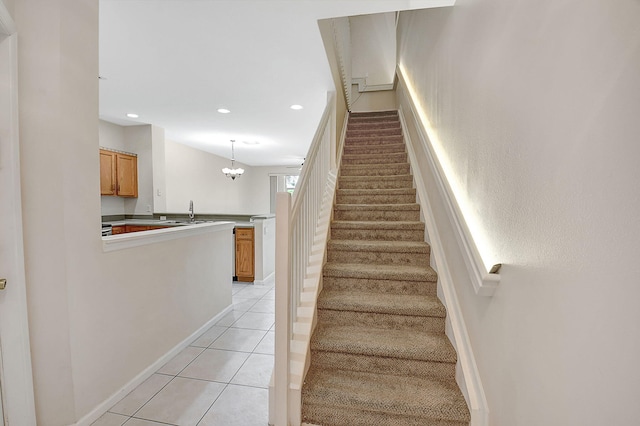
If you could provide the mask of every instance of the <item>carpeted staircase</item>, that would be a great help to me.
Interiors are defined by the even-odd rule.
[[[436,296],[436,273],[429,265],[430,248],[424,241],[424,232],[397,111],[372,113],[353,113],[349,120],[339,179],[326,263],[323,270],[323,289],[318,300],[318,322],[311,341],[311,364],[302,390],[303,422],[315,425],[371,425],[454,426],[469,425],[470,415],[464,399],[455,381],[456,352],[445,335],[445,309]]]

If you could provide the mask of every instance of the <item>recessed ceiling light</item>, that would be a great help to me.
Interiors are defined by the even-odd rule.
[[[294,104],[295,105],[291,105],[290,108],[294,110],[299,110],[303,109],[303,106],[302,105]]]
[[[139,116],[138,114],[132,113],[127,113],[126,116],[130,118],[138,118]]]
[[[217,108],[217,112],[224,114],[227,114],[231,112],[230,110],[223,108],[219,108],[218,110]]]
[[[243,141],[244,144],[249,145],[258,145],[261,143],[258,141]]]

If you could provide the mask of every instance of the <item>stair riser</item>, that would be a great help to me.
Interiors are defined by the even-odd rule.
[[[353,239],[354,240],[370,240],[407,241],[424,241],[424,231],[416,230],[383,230],[367,229],[363,230],[351,229],[331,229],[331,238],[341,240]]]
[[[405,265],[410,266],[429,266],[429,253],[401,253],[385,252],[363,251],[357,251],[329,249],[327,253],[327,261],[332,262],[340,262],[348,258],[350,263],[369,264]]]
[[[422,361],[406,359],[373,357],[364,355],[355,355],[342,353],[311,350],[311,363],[319,367],[335,369],[338,368],[348,368],[349,370],[365,372],[376,371],[384,371],[388,374],[403,375],[444,380],[455,378],[455,363],[449,363]]]
[[[416,202],[416,196],[412,194],[403,194],[399,195],[337,195],[336,200],[337,204],[392,204],[396,203],[407,204]]]
[[[377,165],[369,166],[342,166],[340,170],[340,176],[385,176],[404,175],[409,174],[410,168],[408,163],[405,164],[400,164],[388,165],[383,168]]]
[[[354,326],[361,326],[386,329],[403,330],[418,329],[424,332],[445,332],[445,322],[444,318],[407,315],[399,315],[375,313],[331,310],[318,308],[318,323],[324,325],[341,325],[348,324]]]
[[[382,221],[380,220],[389,221],[416,221],[420,220],[420,211],[387,211],[371,210],[367,211],[351,210],[340,210],[336,209],[334,212],[334,219],[344,221]]]
[[[323,406],[310,403],[303,393],[303,410],[302,414],[303,422],[314,425],[324,425],[375,426],[385,425],[402,426],[469,426],[469,422],[458,422],[439,419],[432,419],[402,415],[394,415],[386,413],[379,413],[368,411],[356,410],[350,407]]]
[[[388,293],[414,295],[437,295],[437,283],[429,281],[390,280],[354,278],[323,276],[323,288],[329,290],[347,290],[360,291],[372,293]]]
[[[381,165],[402,163],[407,162],[407,153],[394,153],[396,154],[372,155],[360,155],[344,156],[342,160],[342,165],[346,166],[350,165],[371,164]]]
[[[412,189],[414,183],[409,175],[408,179],[402,179],[386,178],[382,179],[374,177],[368,179],[354,180],[341,179],[339,185],[339,189]]]
[[[394,117],[398,120],[398,112],[394,110],[389,110],[385,111],[378,111],[358,112],[354,112],[350,114],[349,118],[350,120],[357,119],[371,118],[376,120],[380,120],[384,117]]]
[[[402,153],[406,152],[404,144],[385,144],[369,145],[361,144],[359,145],[345,146],[344,155],[365,154],[385,154]]]
[[[380,135],[382,136],[368,135],[365,136],[361,135],[353,136],[345,138],[345,147],[368,146],[381,145],[383,146],[388,145],[392,145],[403,144],[404,140],[402,135]]]
[[[355,122],[349,121],[347,129],[350,130],[362,130],[385,129],[393,129],[400,130],[401,128],[399,121],[395,121],[359,122]]]
[[[370,130],[347,130],[346,135],[347,138],[378,138],[382,137],[391,136],[402,137],[402,133],[401,129],[374,129]]]

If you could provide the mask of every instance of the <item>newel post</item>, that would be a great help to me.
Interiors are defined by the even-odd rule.
[[[290,267],[291,259],[290,234],[291,193],[286,192],[279,192],[276,196],[276,254],[275,277],[275,345],[274,381],[275,395],[275,426],[288,426],[289,400],[289,360],[291,332],[291,311],[289,307],[289,302],[291,298],[290,289]]]

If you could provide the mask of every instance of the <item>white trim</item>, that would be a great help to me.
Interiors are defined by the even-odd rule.
[[[234,222],[214,222],[212,223],[206,223],[172,227],[168,228],[114,235],[110,236],[102,237],[103,252],[107,252],[141,246],[166,241],[212,232],[219,232],[234,229]]]
[[[98,419],[125,396],[150,377],[167,362],[197,339],[224,316],[232,310],[233,306],[232,304],[221,311],[188,337],[179,343],[159,358],[116,392],[79,420],[73,426],[88,426]]]
[[[500,281],[500,275],[496,273],[488,273],[469,229],[452,190],[425,128],[416,109],[412,93],[408,89],[407,82],[400,67],[397,73],[401,85],[411,108],[410,112],[425,150],[430,167],[433,171],[434,177],[441,197],[454,230],[454,234],[463,255],[476,294],[482,296],[492,296],[497,288]]]
[[[471,426],[489,426],[489,411],[481,380],[460,306],[454,289],[453,282],[440,237],[422,175],[414,171],[413,175],[419,202],[423,211],[425,222],[431,245],[431,255],[435,263],[438,276],[440,294],[447,311],[447,322],[446,333],[456,349],[458,356],[456,368],[456,379],[470,408],[471,414]],[[416,153],[413,147],[407,127],[402,106],[399,106],[399,115],[407,148],[410,164],[418,164]],[[420,122],[415,121],[417,128]]]
[[[262,285],[270,281],[273,281],[275,276],[275,271],[272,272],[272,273],[268,275],[265,279],[261,280],[254,280],[254,285]]]
[[[352,84],[358,84],[358,92],[385,91],[394,89],[394,83],[384,84],[371,85],[367,85],[366,78],[352,78]]]

